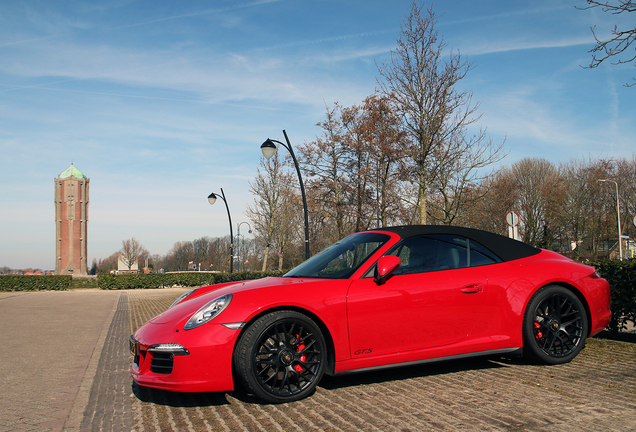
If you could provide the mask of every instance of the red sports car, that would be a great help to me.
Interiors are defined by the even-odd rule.
[[[442,360],[494,354],[503,355],[522,353],[530,359],[551,365],[569,362],[582,350],[586,339],[605,328],[611,317],[609,284],[591,267],[573,261],[551,251],[542,250],[502,236],[478,230],[444,226],[403,226],[360,232],[345,238],[280,277],[202,287],[182,295],[170,308],[138,329],[130,339],[134,360],[131,370],[133,379],[142,386],[185,392],[231,391],[237,381],[251,394],[269,403],[289,402],[311,395],[324,373],[333,375]]]

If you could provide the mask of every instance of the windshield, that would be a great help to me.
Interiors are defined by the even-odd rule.
[[[296,277],[342,279],[349,278],[366,260],[390,239],[389,235],[377,233],[361,233],[349,236],[334,244],[290,271],[283,277]]]

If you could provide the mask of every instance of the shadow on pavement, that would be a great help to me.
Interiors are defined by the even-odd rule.
[[[479,370],[506,367],[502,364],[494,362],[490,359],[499,361],[502,359],[498,356],[466,359],[432,363],[414,366],[397,367],[380,371],[354,373],[345,375],[333,376],[324,375],[319,386],[327,390],[331,390],[362,385],[410,379],[435,375],[441,375],[468,370]],[[144,387],[133,382],[132,387],[133,394],[142,402],[173,407],[199,407],[228,405],[227,396],[228,395],[244,403],[253,404],[264,404],[262,401],[247,394],[238,384],[234,392],[186,393],[174,392]]]
[[[594,337],[596,338],[603,339],[607,339],[617,341],[632,343],[636,343],[636,332],[624,332],[614,333],[607,331],[602,331]]]
[[[222,392],[212,393],[184,393],[161,390],[141,386],[133,382],[132,387],[132,392],[140,401],[148,403],[173,407],[203,407],[227,405],[226,393]]]
[[[442,375],[469,370],[480,370],[506,367],[500,364],[491,361],[495,357],[477,357],[468,359],[443,361],[410,366],[405,366],[382,370],[365,372],[355,372],[350,374],[334,376],[324,376],[319,385],[321,387],[330,390],[361,385],[372,384],[431,376],[434,375]],[[499,360],[501,357],[497,355],[496,359]]]

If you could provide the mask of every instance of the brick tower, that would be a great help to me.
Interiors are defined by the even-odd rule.
[[[56,258],[55,275],[71,274],[78,275],[87,275],[87,225],[88,219],[89,185],[90,180],[72,164],[55,179]]]

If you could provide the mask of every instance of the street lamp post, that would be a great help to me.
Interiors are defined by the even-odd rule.
[[[237,248],[236,246],[237,252],[236,258],[237,260],[237,272],[241,272],[241,238],[245,239],[244,238],[244,235],[243,235],[239,233],[235,236],[236,240],[236,242]]]
[[[219,197],[224,201],[228,215],[230,231],[230,239],[231,243],[230,248],[230,273],[234,272],[233,271],[233,261],[234,257],[233,254],[234,246],[232,224],[229,208],[222,187],[221,190],[221,195],[216,194],[212,193],[208,196],[208,200],[211,205],[213,205]]]
[[[243,224],[247,224],[249,228],[248,229],[248,233],[251,234],[252,232],[251,225],[247,222],[242,222],[237,225],[237,232],[238,232],[237,236],[240,236],[240,226]],[[244,235],[243,238],[242,248],[241,248],[239,243],[239,250],[244,254],[245,254]],[[245,258],[243,255],[242,259],[243,263],[243,271],[245,271]],[[239,259],[239,270],[241,261]],[[241,253],[239,251],[239,257],[241,257]]]
[[[617,182],[613,180],[605,179],[599,179],[598,182],[602,183],[611,182],[615,184],[616,190],[616,198],[617,220],[618,226],[619,248],[619,257],[621,261],[623,260],[622,239],[621,223],[620,216],[619,190]]]
[[[309,240],[308,213],[307,204],[304,186],[301,175],[300,168],[292,147],[285,130],[283,132],[287,145],[279,141],[270,139],[268,138],[261,146],[262,153],[265,158],[269,159],[273,156],[277,149],[275,143],[279,144],[286,148],[290,152],[298,175],[303,202],[304,212],[305,236],[305,243],[306,259],[309,259],[310,255]]]

